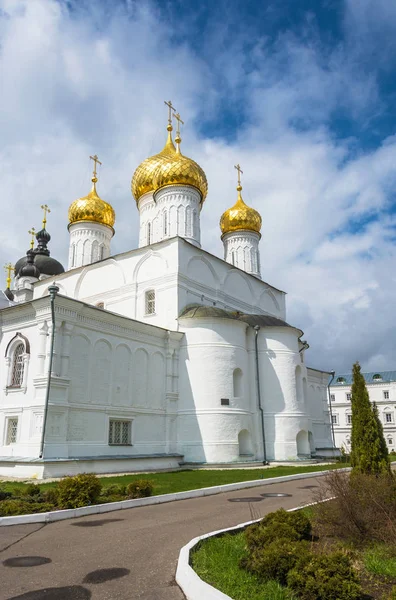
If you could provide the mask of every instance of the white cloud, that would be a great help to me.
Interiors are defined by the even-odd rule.
[[[330,124],[335,111],[342,110],[351,118],[366,121],[382,106],[374,75],[361,73],[341,44],[326,54],[317,42],[305,45],[286,32],[271,46],[266,38],[258,39],[245,57],[243,41],[223,28],[217,47],[215,35],[210,41],[210,52],[198,55],[185,43],[176,43],[177,31],[148,4],[128,2],[105,13],[98,3],[74,4],[71,11],[66,3],[53,0],[0,0],[1,72],[0,125],[3,137],[0,155],[0,180],[3,209],[0,231],[3,260],[15,261],[28,247],[27,229],[40,223],[40,204],[47,203],[52,207],[48,227],[52,235],[51,249],[54,256],[66,263],[68,242],[66,209],[73,200],[89,191],[90,168],[88,156],[95,151],[103,161],[99,186],[101,195],[115,206],[117,217],[113,252],[125,251],[137,245],[138,215],[130,190],[130,177],[141,160],[159,150],[164,142],[166,117],[162,100],[171,98],[186,121],[182,148],[205,168],[209,182],[209,194],[202,212],[203,246],[210,251],[222,256],[218,225],[220,214],[236,200],[234,164],[239,161],[243,168],[244,199],[261,211],[263,222],[261,249],[263,279],[288,292],[288,320],[303,328],[313,351],[308,359],[316,367],[348,369],[356,358],[372,369],[393,368],[396,345],[394,318],[395,282],[394,218],[389,215],[396,176],[396,139],[391,135],[377,148],[365,152],[359,148],[359,140],[336,138]],[[201,120],[221,118],[222,112],[233,102],[243,105],[249,120],[239,126],[235,141],[203,137]]]

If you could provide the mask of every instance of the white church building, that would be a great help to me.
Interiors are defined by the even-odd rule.
[[[180,152],[180,131],[173,142],[170,115],[166,145],[160,153],[143,161],[132,177],[132,190],[140,217],[139,247],[114,256],[110,253],[116,215],[111,205],[100,198],[97,191],[96,155],[91,193],[73,202],[68,212],[70,240],[68,270],[49,255],[45,215],[42,230],[36,234],[37,245],[16,263],[14,283],[9,278],[0,303],[0,475],[43,478],[83,472],[123,472],[177,467],[181,464],[214,464],[296,460],[329,454],[332,446],[327,387],[329,373],[305,366],[306,343],[299,328],[286,323],[286,294],[262,280],[259,249],[261,216],[243,202],[239,166],[236,203],[219,219],[225,259],[212,255],[200,246],[200,216],[209,189],[203,168]]]

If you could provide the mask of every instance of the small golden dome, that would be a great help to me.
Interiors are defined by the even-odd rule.
[[[238,185],[237,189],[238,193],[238,199],[234,206],[224,212],[220,220],[220,227],[223,235],[232,232],[240,230],[248,230],[260,233],[262,222],[260,214],[254,209],[246,205],[242,198],[241,194],[242,186]]]
[[[153,179],[154,173],[160,164],[176,153],[176,150],[171,136],[172,126],[168,124],[168,137],[165,146],[161,152],[144,160],[137,168],[132,178],[131,187],[131,191],[137,203],[141,196],[148,192],[152,192],[154,190]]]
[[[84,221],[96,222],[113,228],[115,221],[115,212],[111,205],[106,202],[99,197],[96,190],[96,185],[97,179],[94,175],[92,178],[93,185],[91,191],[87,196],[77,199],[70,205],[68,213],[69,223],[70,225],[77,222]]]

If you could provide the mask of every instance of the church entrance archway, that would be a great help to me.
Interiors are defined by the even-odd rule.
[[[238,435],[239,451],[239,456],[253,456],[253,450],[251,436],[250,432],[245,429],[240,431]]]
[[[302,430],[296,435],[297,453],[298,457],[307,458],[305,457],[310,457],[311,453],[310,452],[310,447],[309,443],[308,434],[305,430]]]

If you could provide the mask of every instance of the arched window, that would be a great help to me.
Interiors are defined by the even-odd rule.
[[[6,368],[6,376],[3,388],[6,394],[14,390],[26,392],[27,386],[27,377],[30,355],[30,345],[29,341],[25,336],[18,332],[10,342],[8,343],[5,354]]]
[[[243,394],[243,388],[242,377],[243,377],[241,369],[237,368],[233,370],[233,393],[234,397],[241,397]]]
[[[71,249],[71,266],[74,267],[76,258],[76,247],[74,243],[73,242]]]
[[[10,387],[21,387],[23,380],[24,369],[24,365],[23,356],[25,352],[25,347],[23,343],[19,343],[15,348],[12,359],[12,367]]]
[[[104,246],[102,243],[99,248],[98,260],[102,260],[104,257]]]

